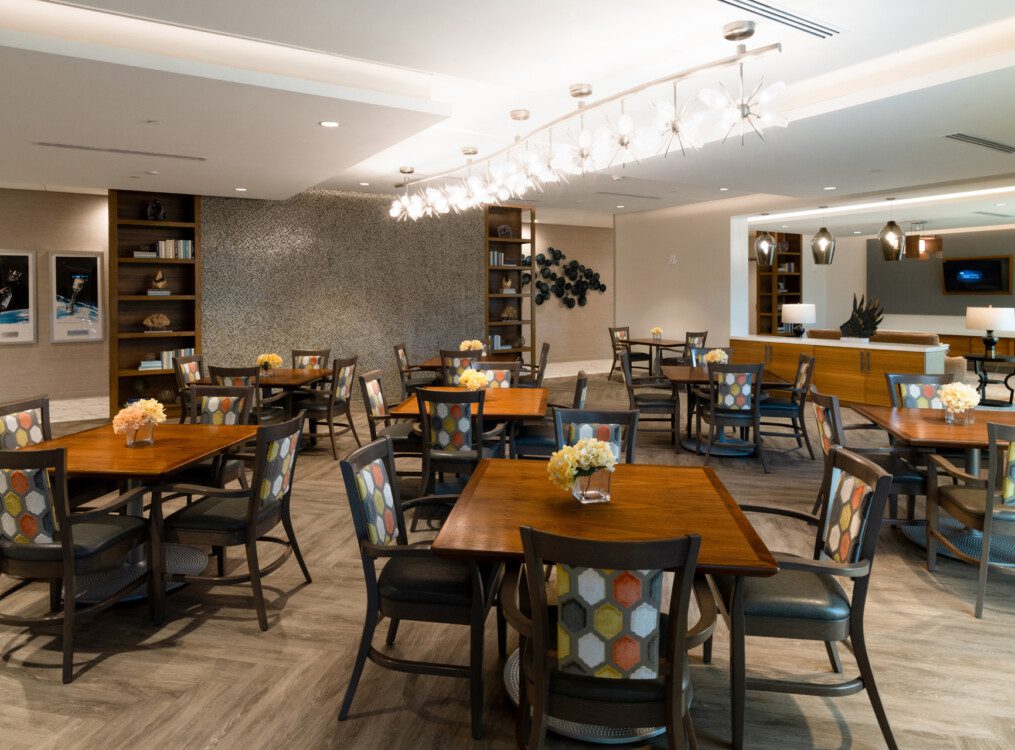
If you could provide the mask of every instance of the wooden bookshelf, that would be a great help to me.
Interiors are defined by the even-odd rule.
[[[776,248],[772,267],[768,269],[757,267],[756,333],[760,335],[778,335],[787,331],[780,331],[782,305],[786,303],[800,303],[803,299],[802,255],[803,239],[801,235],[776,232],[767,232],[775,238]],[[752,251],[754,241],[759,234],[764,234],[766,230],[759,230],[750,236]]]
[[[109,311],[111,326],[109,353],[110,415],[114,415],[131,398],[156,398],[163,391],[177,392],[175,378],[171,369],[139,370],[138,366],[146,354],[186,348],[201,352],[201,197],[192,195],[111,190],[109,196]],[[133,258],[134,251],[151,249],[159,240],[190,240],[193,244],[193,258]],[[147,333],[142,321],[152,313],[163,313],[171,319],[170,330]],[[172,295],[148,296],[152,278],[158,269],[163,272]],[[148,204],[157,198],[165,210],[165,220],[146,219]],[[178,403],[163,399],[168,414],[178,414]]]
[[[497,335],[502,339],[501,348],[493,351],[501,353],[518,353],[527,364],[536,364],[536,329],[534,309],[534,284],[532,280],[522,287],[522,275],[528,273],[532,279],[532,266],[523,264],[526,257],[531,261],[535,238],[535,211],[527,206],[490,205],[485,207],[485,259],[484,263],[486,338]],[[511,237],[498,237],[498,228],[504,224],[511,229]],[[504,277],[510,279],[514,293],[502,293]],[[516,313],[507,319],[503,317],[504,310],[513,304]],[[494,262],[494,252],[503,253],[502,262]]]

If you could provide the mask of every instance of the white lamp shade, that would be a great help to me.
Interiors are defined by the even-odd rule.
[[[782,322],[793,324],[813,324],[816,320],[816,308],[814,304],[784,304],[782,307]]]
[[[965,327],[972,330],[1015,331],[1015,308],[1005,307],[967,307],[966,312]]]

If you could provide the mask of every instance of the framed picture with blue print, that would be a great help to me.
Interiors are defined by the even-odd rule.
[[[103,259],[100,253],[63,252],[50,254],[50,286],[49,299],[51,342],[60,343],[83,341],[102,341],[105,335],[104,304],[102,271]]]
[[[35,343],[36,335],[35,258],[34,253],[18,251],[0,250],[0,344],[14,344]]]

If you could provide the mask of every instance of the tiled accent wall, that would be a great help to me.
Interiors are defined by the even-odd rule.
[[[397,222],[388,216],[390,197],[314,189],[283,201],[204,197],[202,208],[203,232],[203,343],[206,363],[230,366],[252,364],[259,353],[276,351],[289,365],[291,348],[331,348],[333,356],[359,355],[359,373],[382,367],[390,399],[399,393],[392,345],[404,340],[414,361],[435,355],[440,348],[454,348],[463,338],[477,338],[483,335],[483,213],[479,209],[416,222]]]

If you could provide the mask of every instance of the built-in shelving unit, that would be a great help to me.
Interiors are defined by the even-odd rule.
[[[802,269],[802,235],[777,232],[767,232],[775,238],[776,249],[772,267],[767,269],[759,266],[757,272],[756,332],[762,335],[788,333],[782,326],[781,313],[782,305],[786,303],[800,303],[803,299],[803,288]],[[758,235],[766,233],[763,229],[750,236],[751,247]]]
[[[111,328],[109,354],[110,414],[114,415],[126,401],[136,398],[160,398],[172,414],[179,408],[167,395],[177,390],[172,368],[139,369],[140,362],[153,354],[159,359],[166,352],[192,348],[199,354],[201,347],[201,197],[192,195],[112,190],[109,195],[109,305]],[[135,251],[152,251],[163,240],[189,240],[193,258],[135,258]],[[165,331],[147,332],[143,320],[154,313],[162,313],[172,321]],[[148,294],[157,271],[163,272],[170,294],[154,296]],[[164,220],[147,219],[149,203],[159,200],[165,212]]]
[[[534,309],[534,285],[531,280],[523,286],[522,277],[527,274],[532,279],[532,261],[535,238],[535,213],[532,208],[523,206],[491,206],[485,206],[485,246],[486,250],[484,278],[486,284],[485,295],[486,338],[499,337],[500,345],[493,350],[499,353],[517,353],[530,365],[535,360],[536,332]],[[505,293],[504,281],[509,279],[512,292]],[[513,306],[515,315],[506,315]]]

